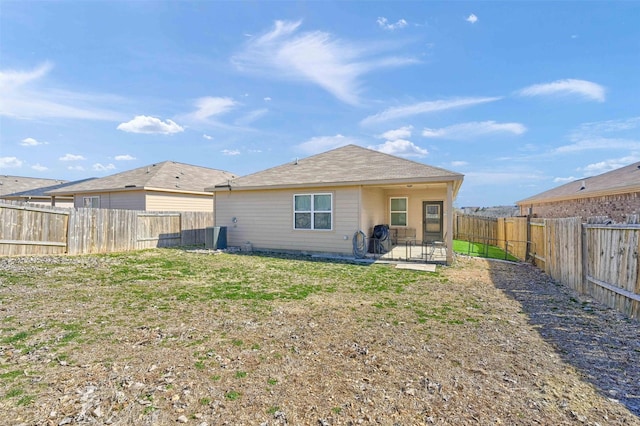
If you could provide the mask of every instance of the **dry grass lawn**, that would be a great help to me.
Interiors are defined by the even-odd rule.
[[[414,424],[485,425],[640,424],[633,405],[638,396],[640,347],[637,341],[628,343],[631,358],[612,367],[597,365],[622,384],[613,390],[590,376],[589,367],[573,361],[557,337],[564,327],[549,324],[571,304],[586,328],[607,334],[616,329],[597,323],[600,313],[616,320],[621,333],[637,331],[637,322],[625,321],[602,308],[576,298],[531,266],[462,258],[434,273],[395,269],[390,265],[359,265],[308,259],[191,252],[186,250],[162,249],[115,255],[0,259],[0,424],[12,425],[110,424],[115,425],[285,425]],[[529,289],[556,295],[535,303],[518,300]],[[614,368],[636,369],[623,372]]]

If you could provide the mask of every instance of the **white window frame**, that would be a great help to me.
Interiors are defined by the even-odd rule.
[[[333,193],[300,193],[298,194],[294,194],[292,199],[293,215],[293,221],[292,226],[295,231],[333,231],[334,206],[333,205]],[[315,223],[314,216],[317,213],[328,213],[330,216],[330,228],[321,228],[317,229],[314,227]],[[315,196],[330,196],[330,210],[328,211],[322,210],[316,211],[314,204]],[[311,228],[296,228],[296,213],[309,213],[311,216]],[[311,202],[311,210],[296,210],[296,197],[300,196],[310,196]]]
[[[409,222],[408,211],[409,210],[408,197],[390,197],[390,201],[389,205],[390,211],[389,222],[392,227],[404,228],[408,227]],[[405,225],[394,225],[392,222],[393,213],[404,213],[406,221],[405,220]],[[405,210],[392,210],[392,205],[393,205],[392,201],[396,199],[404,199],[405,201]]]
[[[85,208],[99,208],[100,206],[100,197],[98,196],[86,196],[82,198],[82,207]],[[91,205],[87,206],[87,201],[90,200],[90,204]]]

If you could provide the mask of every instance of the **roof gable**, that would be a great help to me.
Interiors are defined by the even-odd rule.
[[[5,175],[0,175],[0,196],[11,194],[18,192],[26,191],[68,182],[67,181],[57,179],[35,178]]]
[[[640,161],[627,166],[610,171],[596,176],[588,177],[571,182],[543,192],[517,202],[518,205],[524,204],[566,200],[580,198],[586,198],[620,193],[640,191]]]
[[[157,189],[176,192],[204,192],[205,187],[229,180],[235,177],[231,172],[170,161],[165,161],[100,178],[48,192],[53,195],[88,192],[136,190],[149,189]]]
[[[305,158],[297,160],[259,172],[234,179],[230,183],[206,189],[214,191],[221,188],[246,189],[332,185],[363,184],[414,182],[431,182],[460,181],[464,178],[462,174],[435,167],[354,145],[348,145],[336,149]]]

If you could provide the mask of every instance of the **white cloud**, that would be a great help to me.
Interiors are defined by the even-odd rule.
[[[81,155],[70,154],[68,153],[58,159],[61,161],[76,161],[85,160],[86,158]]]
[[[522,96],[546,96],[569,95],[575,95],[590,100],[601,102],[605,102],[605,88],[599,84],[584,80],[574,79],[565,79],[546,83],[536,84],[522,89],[516,92]]]
[[[356,144],[359,142],[355,139],[350,137],[346,137],[340,134],[333,136],[324,136],[314,137],[298,145],[297,150],[310,155],[334,149],[350,144]]]
[[[57,118],[100,120],[118,120],[123,115],[114,108],[108,108],[112,104],[118,104],[122,103],[122,98],[111,95],[83,93],[57,89],[48,86],[47,76],[53,68],[52,63],[46,62],[29,71],[11,70],[0,70],[0,116],[5,116],[22,119]]]
[[[241,155],[239,154],[242,153],[238,150],[233,150],[225,149],[221,151],[224,155],[231,156]]]
[[[361,88],[360,77],[373,70],[385,67],[405,65],[418,62],[412,59],[384,56],[367,60],[367,56],[373,56],[382,48],[389,49],[396,46],[371,44],[366,46],[357,46],[351,43],[337,39],[327,32],[318,31],[298,32],[302,22],[276,21],[272,30],[261,36],[250,39],[243,50],[232,58],[232,62],[242,71],[256,72],[271,78],[289,79],[310,82],[319,86],[343,102],[354,105],[359,103]]]
[[[583,139],[571,144],[562,146],[555,148],[552,152],[557,154],[568,153],[572,153],[591,150],[604,150],[619,149],[640,150],[640,141],[631,139],[617,138],[593,137],[594,138]]]
[[[380,28],[393,31],[394,30],[406,27],[408,24],[406,20],[405,19],[401,19],[396,22],[397,23],[392,24],[384,17],[379,17],[377,20],[377,24],[378,24]]]
[[[369,146],[369,148],[385,153],[402,157],[416,157],[420,158],[428,155],[428,150],[422,148],[407,140],[398,139],[393,141],[387,141],[383,144],[373,146]]]
[[[212,140],[213,138],[213,137],[207,134],[203,134],[203,138],[207,140]]]
[[[23,161],[15,157],[0,157],[0,169],[5,168],[18,168],[22,166],[23,162]]]
[[[43,166],[38,163],[30,167],[32,168],[32,169],[40,172],[48,170],[49,169],[45,166]]]
[[[466,161],[452,161],[451,164],[452,167],[460,167],[467,166],[469,163]]]
[[[151,134],[172,134],[184,131],[185,129],[170,119],[163,121],[161,119],[149,116],[140,115],[135,117],[132,120],[119,124],[116,129],[130,133]]]
[[[110,163],[106,165],[104,165],[100,163],[94,163],[92,167],[93,170],[96,171],[102,172],[116,169],[115,165]]]
[[[35,146],[47,144],[47,142],[41,142],[33,138],[29,138],[31,137],[23,139],[20,143],[20,145],[25,146]]]
[[[128,161],[135,160],[136,158],[128,154],[124,154],[126,155],[118,155],[113,158],[117,161]]]
[[[472,13],[465,19],[466,21],[472,23],[470,24],[475,24],[478,20],[477,16],[476,15]]]
[[[385,132],[378,136],[378,138],[389,140],[393,140],[404,139],[411,137],[413,126],[409,125],[410,126],[405,126],[398,129],[392,130]]]
[[[636,162],[640,161],[640,155],[633,153],[633,154],[623,157],[615,159],[610,159],[595,163],[593,163],[581,168],[578,168],[578,171],[582,171],[585,176],[592,176],[600,174],[623,167]]]
[[[553,182],[556,183],[564,184],[565,183],[572,182],[578,179],[578,178],[571,176],[569,177],[557,177],[553,179]]]
[[[67,169],[71,171],[85,171],[85,168],[83,166],[79,166],[80,165],[76,166],[68,166]]]
[[[497,123],[494,121],[486,121],[482,122],[471,122],[458,124],[436,129],[425,128],[421,135],[428,138],[437,138],[461,140],[466,139],[470,139],[479,136],[496,133],[508,133],[516,135],[520,135],[526,132],[526,127],[519,123]]]
[[[272,98],[270,97],[265,97],[262,99],[266,102],[268,102],[272,100]]]
[[[368,125],[391,120],[409,117],[411,116],[458,108],[463,108],[496,101],[503,99],[500,97],[481,97],[477,98],[461,98],[450,100],[445,100],[427,101],[414,104],[388,108],[382,112],[365,118],[361,121],[360,125]]]
[[[205,121],[211,117],[223,114],[236,107],[239,104],[231,98],[225,97],[203,97],[196,100],[195,104],[197,108],[196,111],[188,115],[189,118],[196,121]]]

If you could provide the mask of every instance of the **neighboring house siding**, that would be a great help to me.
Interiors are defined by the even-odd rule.
[[[98,208],[111,209],[141,210],[145,210],[145,202],[144,193],[141,191],[124,191],[122,192],[87,193],[85,194],[76,194],[74,198],[74,205],[77,209],[83,207],[83,199],[86,197],[99,197],[100,204]]]
[[[347,188],[316,188],[312,189],[222,192],[216,193],[216,226],[227,226],[228,246],[239,246],[250,242],[255,249],[293,251],[306,251],[348,254],[352,252],[351,238],[358,226],[359,202],[359,187],[349,187]],[[293,230],[293,194],[313,194],[328,193],[333,194],[333,230]],[[238,220],[233,222],[234,217]]]
[[[146,210],[151,211],[188,211],[213,212],[213,194],[205,195],[171,193],[167,193],[152,191],[148,191],[146,197]]]
[[[545,218],[554,218],[581,217],[584,222],[590,217],[597,216],[607,216],[615,222],[626,222],[628,215],[640,214],[640,192],[634,192],[632,193],[594,197],[562,201],[549,202],[536,204],[524,203],[520,205],[520,214],[525,215],[531,214],[536,217]]]

